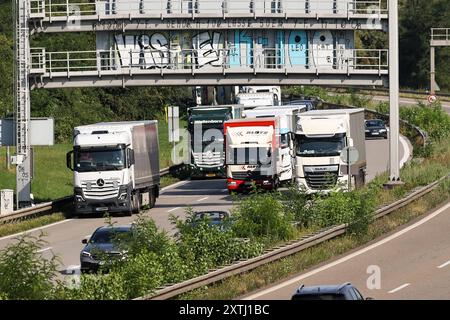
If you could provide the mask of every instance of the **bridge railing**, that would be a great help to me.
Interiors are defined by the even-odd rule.
[[[434,41],[450,41],[450,28],[432,28],[431,31],[431,40]]]
[[[208,73],[237,72],[288,72],[343,73],[381,73],[388,70],[388,49],[340,49],[334,50],[308,49],[291,54],[287,50],[275,48],[257,49],[249,50],[247,54],[242,54],[241,50],[231,49],[221,49],[215,50],[207,47],[203,49],[172,50],[166,49],[155,50],[151,49],[132,50],[124,49],[105,51],[83,51],[47,52],[42,48],[36,48],[32,49],[31,73],[51,74],[63,72],[74,76],[78,72],[90,71],[121,74],[125,72],[154,73],[163,70],[184,73],[191,71],[203,70]]]
[[[30,4],[30,18],[72,17],[79,16],[93,16],[106,19],[120,16],[137,18],[146,16],[163,17],[177,17],[184,16],[189,17],[204,16],[219,17],[223,16],[252,17],[269,15],[292,16],[345,16],[349,17],[355,15],[384,15],[388,13],[387,1],[383,0],[360,1],[356,0],[83,0],[28,0]]]

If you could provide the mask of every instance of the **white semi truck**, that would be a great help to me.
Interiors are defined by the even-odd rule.
[[[296,180],[299,187],[307,193],[328,192],[337,187],[342,191],[348,190],[348,179],[352,179],[350,184],[357,187],[364,185],[365,181],[366,163],[364,115],[364,109],[342,109],[338,110],[317,110],[301,113],[298,120],[295,137],[296,153]],[[358,152],[358,160],[350,166],[351,171],[341,158],[342,150],[347,147],[355,147]]]
[[[76,127],[74,131],[73,150],[67,153],[66,159],[68,168],[74,171],[74,196],[76,214],[83,214],[109,212],[124,212],[130,215],[138,212],[141,206],[146,205],[153,207],[159,194],[160,179],[159,168],[159,156],[158,125],[157,121],[138,121],[134,122],[120,122],[100,123]]]
[[[240,91],[236,93],[236,104],[242,105],[246,107],[274,106],[281,105],[281,86],[244,86],[237,90]]]
[[[295,177],[293,170],[295,162],[295,158],[291,156],[294,152],[294,145],[292,138],[295,133],[297,120],[300,113],[307,111],[307,105],[284,105],[276,107],[259,107],[244,111],[244,118],[256,118],[275,117],[279,117],[279,130],[280,136],[279,153],[281,164],[279,176],[280,182],[292,182]]]

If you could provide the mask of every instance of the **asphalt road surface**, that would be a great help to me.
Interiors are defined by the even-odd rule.
[[[399,100],[399,104],[407,106],[416,105],[420,102],[427,104],[429,103],[425,100],[427,99],[422,99],[406,98],[400,97]],[[389,100],[389,96],[373,96],[372,99],[376,101],[381,101],[388,102]],[[440,101],[443,108],[447,113],[450,113],[450,102],[446,101]]]
[[[174,228],[170,223],[168,218],[170,214],[184,217],[186,207],[191,206],[195,211],[218,209],[228,210],[232,208],[232,202],[226,187],[225,180],[204,180],[184,181],[163,189],[161,195],[157,200],[155,207],[143,214],[154,219],[158,227],[164,229],[170,234],[174,234]],[[85,218],[69,219],[28,232],[36,236],[43,230],[47,235],[45,239],[49,242],[44,248],[44,255],[55,253],[60,257],[65,268],[77,268],[79,264],[79,254],[83,246],[81,240],[90,236],[96,228],[105,224],[105,219],[98,217],[89,217]],[[366,140],[368,173],[367,182],[377,174],[387,170],[389,140],[377,140]],[[116,216],[111,220],[119,225],[130,223],[135,217]],[[407,159],[411,152],[407,144],[400,143],[400,159]],[[13,241],[16,235],[0,238],[0,250]]]
[[[243,298],[250,300],[256,299],[261,300],[269,299],[276,300],[282,300],[289,299],[301,283],[306,286],[315,285],[351,283],[366,297],[372,297],[378,299],[450,299],[450,201],[447,204],[421,219],[412,223],[398,231],[379,239],[364,247],[316,267],[309,271],[302,273],[280,283],[249,295]]]

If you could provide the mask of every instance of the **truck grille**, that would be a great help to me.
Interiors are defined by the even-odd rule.
[[[312,189],[321,190],[331,189],[332,188],[336,185],[338,177],[338,171],[329,171],[327,172],[305,172],[305,177],[308,187]]]
[[[104,199],[113,198],[118,196],[119,188],[119,181],[109,180],[104,180],[104,185],[100,187],[97,183],[98,180],[94,180],[92,181],[86,181],[82,182],[82,186],[83,192],[85,197],[91,199]]]
[[[255,180],[266,179],[267,177],[267,175],[263,175],[262,176],[261,171],[255,171],[247,172],[244,171],[240,172],[233,172],[232,175],[233,179],[240,180]]]
[[[221,166],[223,165],[224,161],[222,152],[207,152],[205,153],[193,153],[194,162],[197,166],[201,167],[205,167],[209,168]]]

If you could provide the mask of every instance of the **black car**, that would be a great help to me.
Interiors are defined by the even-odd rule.
[[[387,139],[387,129],[385,124],[383,120],[378,119],[374,119],[372,120],[365,120],[365,136],[368,137],[378,137],[382,138]]]
[[[303,285],[298,288],[291,298],[291,300],[364,300],[364,299],[360,292],[353,286],[349,283],[345,283],[341,285],[334,285],[312,286],[307,287]],[[370,297],[365,300],[371,299]]]
[[[107,262],[116,259],[122,259],[126,258],[126,251],[117,249],[117,242],[113,239],[120,239],[132,233],[131,225],[127,225],[125,226],[103,226],[96,229],[89,240],[83,238],[82,242],[85,246],[80,253],[80,268],[82,272],[96,271]]]

